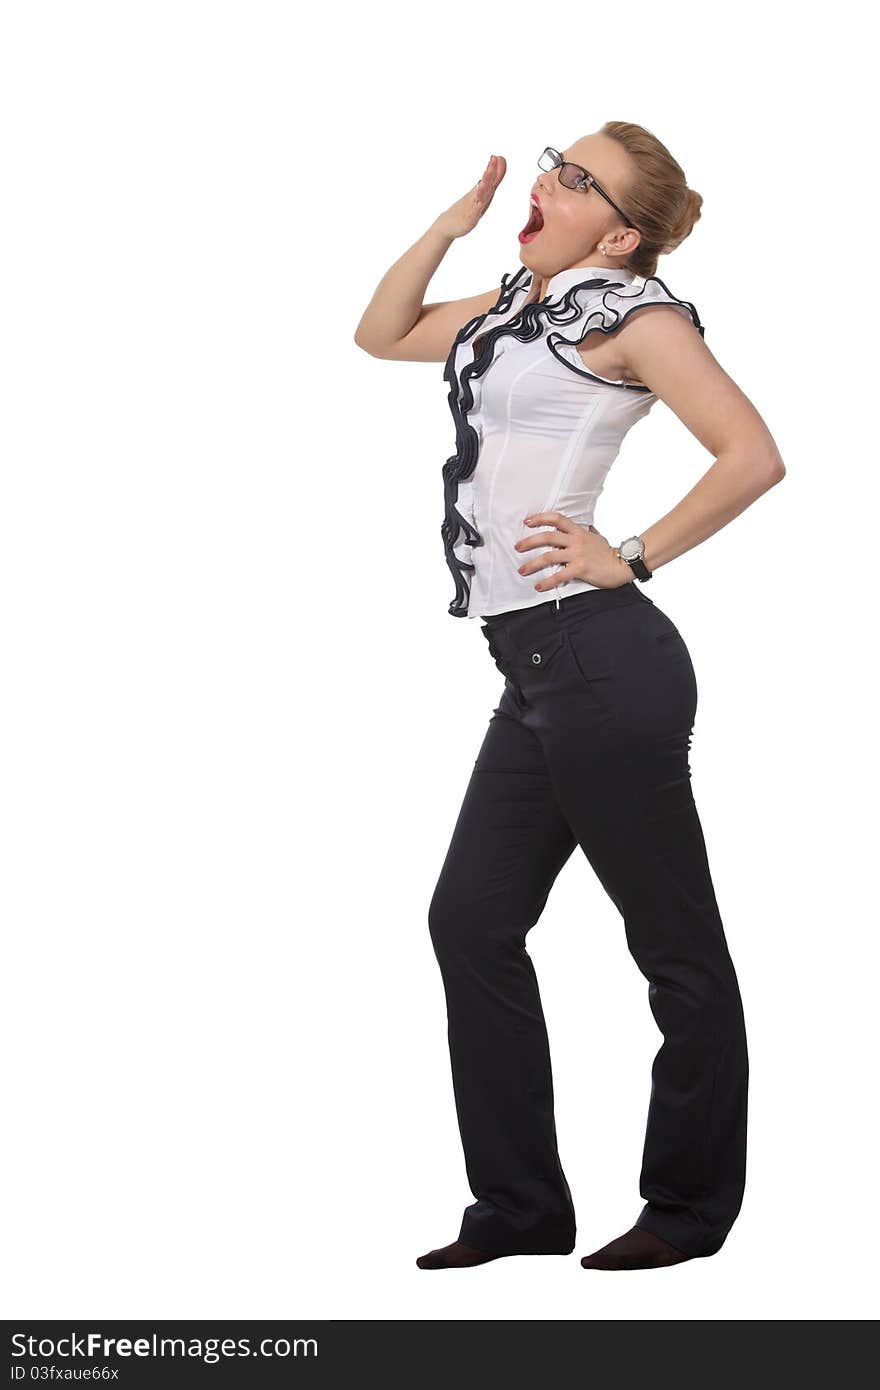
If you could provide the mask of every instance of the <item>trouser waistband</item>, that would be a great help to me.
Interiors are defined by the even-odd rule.
[[[517,645],[536,640],[564,627],[574,618],[580,619],[608,609],[641,602],[649,604],[653,603],[634,580],[619,586],[586,590],[562,599],[558,604],[551,599],[529,607],[486,616],[483,621],[483,629],[486,636],[500,632],[505,638],[513,640]]]

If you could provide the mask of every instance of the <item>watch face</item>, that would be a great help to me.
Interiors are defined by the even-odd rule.
[[[643,548],[638,538],[628,538],[620,544],[619,551],[621,555],[625,560],[630,561],[639,558],[642,552]]]

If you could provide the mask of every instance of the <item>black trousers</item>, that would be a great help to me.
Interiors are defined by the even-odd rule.
[[[745,1182],[748,1058],[741,996],[718,909],[692,788],[689,755],[698,690],[689,652],[676,626],[634,582],[617,588],[592,590],[487,619],[481,630],[506,681],[472,771],[429,911],[429,928],[446,995],[453,1088],[473,1204],[466,1208],[458,1238],[471,1246],[503,1253],[568,1253],[575,1247],[575,1210],[557,1150],[550,1054],[536,976],[525,942],[562,867],[578,844],[623,918],[628,948],[648,983],[649,1005],[664,1039],[654,1060],[640,1183],[644,1206],[636,1222],[693,1257],[718,1251],[740,1210]]]

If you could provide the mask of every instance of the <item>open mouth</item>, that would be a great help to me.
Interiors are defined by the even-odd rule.
[[[519,234],[518,238],[521,244],[526,244],[535,238],[543,228],[544,222],[541,210],[535,201],[531,201],[529,220]]]

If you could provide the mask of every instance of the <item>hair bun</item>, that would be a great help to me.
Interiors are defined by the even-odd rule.
[[[677,248],[691,232],[696,222],[700,219],[703,200],[702,196],[693,189],[687,188],[685,202],[665,250],[665,255]]]
[[[640,125],[624,122],[605,122],[600,133],[614,140],[627,152],[630,168],[622,205],[640,234],[639,244],[627,258],[628,268],[643,279],[656,275],[658,257],[676,249],[691,232],[701,214],[702,196],[688,186],[685,171],[666,146],[651,131]]]

